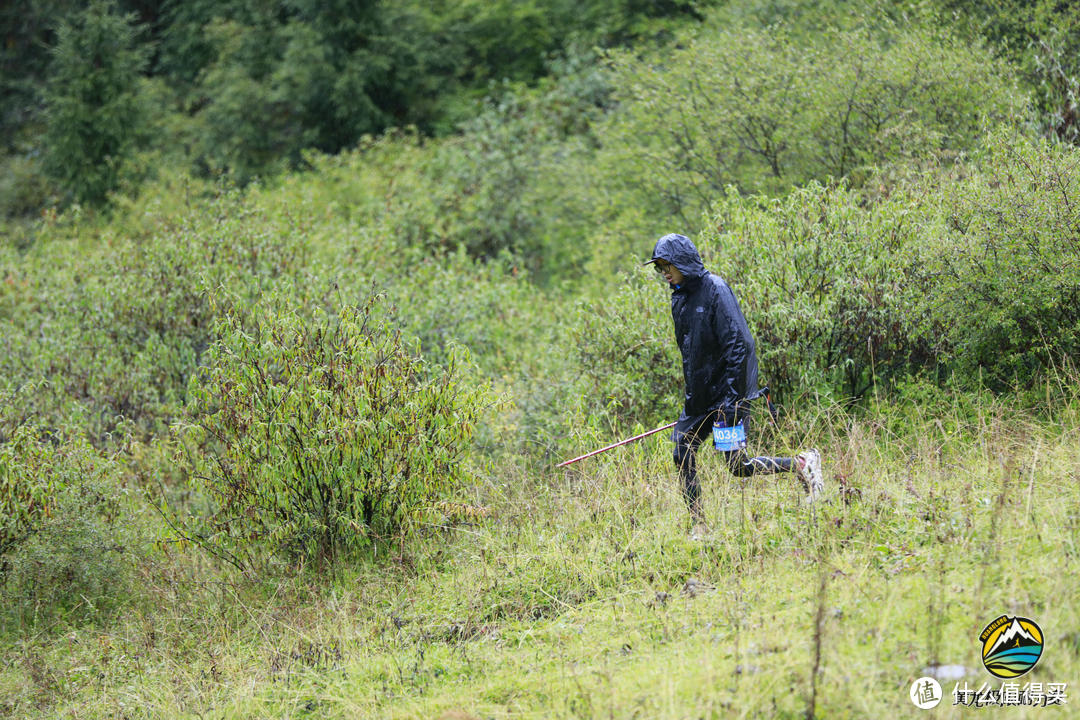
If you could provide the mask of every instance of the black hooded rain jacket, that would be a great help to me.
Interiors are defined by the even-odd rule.
[[[753,338],[733,292],[722,278],[707,271],[693,242],[683,235],[669,234],[657,241],[651,260],[663,260],[675,266],[684,276],[683,284],[673,288],[671,303],[675,334],[682,356],[685,387],[684,408],[676,427],[676,433],[690,431],[708,415],[720,410],[727,423],[735,422],[737,405],[741,418],[746,404],[762,394],[758,387],[758,365]]]

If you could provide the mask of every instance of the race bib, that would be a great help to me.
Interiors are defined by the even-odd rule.
[[[714,444],[717,450],[722,452],[733,451],[745,448],[747,445],[745,428],[742,422],[733,426],[724,426],[719,423],[713,423],[713,434]]]

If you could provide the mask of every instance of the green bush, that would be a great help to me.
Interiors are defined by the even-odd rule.
[[[929,372],[932,377],[956,372],[958,382],[1000,390],[1029,383],[1080,351],[1080,262],[1074,238],[1080,224],[1076,151],[1069,147],[1030,141],[1003,130],[991,137],[979,161],[928,172],[899,183],[890,196],[870,201],[865,195],[840,187],[807,186],[782,199],[744,198],[733,191],[715,205],[711,226],[699,240],[708,266],[731,281],[758,341],[762,377],[781,395],[817,390],[859,397],[877,380],[901,380],[910,372]]]
[[[642,59],[626,51],[610,55],[619,107],[603,134],[613,182],[645,183],[642,199],[657,211],[677,214],[686,229],[697,227],[700,214],[730,184],[743,193],[781,194],[808,181],[846,178],[857,187],[873,167],[906,158],[971,149],[990,119],[1019,118],[1024,104],[1010,69],[983,46],[964,44],[945,29],[907,25],[902,28],[865,26],[850,30],[831,29],[801,37],[785,27],[708,26],[670,48]]]
[[[131,574],[137,531],[125,511],[124,491],[119,483],[119,468],[114,459],[101,455],[83,440],[54,435],[26,422],[15,424],[9,412],[0,421],[0,580],[7,617],[19,622],[32,623],[59,614],[70,617],[91,618],[125,602]]]
[[[188,380],[210,342],[213,319],[236,303],[249,301],[285,277],[289,287],[301,286],[308,255],[308,238],[298,219],[255,207],[236,191],[224,191],[208,200],[196,202],[184,213],[153,217],[147,237],[127,237],[104,233],[88,248],[55,239],[40,242],[23,255],[0,256],[0,275],[9,279],[0,289],[0,306],[7,311],[0,320],[8,351],[0,358],[0,370],[13,382],[49,381],[26,399],[44,425],[59,426],[72,411],[82,416],[87,436],[99,446],[121,425],[146,435],[163,432],[182,405]]]
[[[192,383],[188,411],[192,424],[180,427],[180,438],[193,451],[185,460],[195,486],[209,504],[206,516],[188,526],[192,537],[209,550],[244,569],[262,562],[267,551],[295,561],[328,564],[399,532],[407,533],[432,503],[468,479],[466,464],[470,435],[487,398],[484,386],[462,382],[456,362],[445,368],[426,365],[379,313],[377,297],[360,306],[342,305],[333,316],[320,311],[310,320],[284,307],[263,303],[248,323],[231,314],[217,324],[218,339]]]
[[[666,283],[656,281],[650,267],[622,277],[609,296],[593,302],[580,303],[571,327],[570,344],[573,365],[579,372],[573,389],[587,423],[594,427],[624,431],[637,425],[653,427],[676,419],[680,411],[683,390],[682,365],[674,335],[670,310],[670,291]]]
[[[0,157],[0,220],[8,218],[30,216],[41,211],[49,200],[51,189],[43,171],[41,162],[35,153],[24,153]]]
[[[582,137],[599,114],[607,89],[599,75],[571,63],[567,76],[536,91],[504,89],[498,98],[487,101],[482,112],[461,127],[461,136],[426,144],[427,151],[404,173],[393,175],[384,219],[402,243],[439,253],[463,248],[475,259],[494,260],[509,254],[530,271],[533,278],[546,283],[572,263],[587,225],[588,200],[574,192],[576,161],[590,152]],[[387,149],[381,140],[375,144],[376,157]],[[400,164],[400,156],[390,160]]]
[[[511,261],[484,262],[473,259],[461,248],[457,253],[436,258],[428,257],[412,262],[407,276],[396,273],[385,281],[386,294],[395,307],[395,319],[405,333],[418,339],[424,358],[438,364],[448,364],[458,346],[464,346],[485,372],[495,374],[514,369],[524,358],[515,350],[527,348],[537,337],[537,324],[543,324],[545,319],[538,316],[546,296],[529,282],[528,273],[516,270]]]
[[[1040,374],[1080,354],[1080,249],[1076,241],[1080,220],[1080,152],[1071,146],[998,133],[988,141],[989,156],[965,175],[923,188],[921,195],[936,221],[919,243],[911,246],[912,286],[908,301],[921,320],[917,330],[970,383],[985,383],[994,390],[1030,385]]]
[[[715,207],[710,226],[699,241],[708,267],[729,280],[756,338],[761,377],[779,400],[813,390],[851,396],[863,395],[875,378],[903,375],[911,362],[921,362],[926,351],[911,340],[909,314],[902,305],[907,269],[902,260],[909,246],[919,241],[922,216],[902,202],[866,205],[859,194],[841,187],[829,188],[813,183],[781,199],[743,198],[731,190]]]
[[[939,0],[945,11],[953,16],[956,25],[973,35],[980,36],[994,45],[1003,56],[1010,58],[1018,69],[1023,80],[1033,93],[1031,110],[1034,125],[1043,135],[1076,144],[1080,143],[1080,23],[1080,7],[1055,0]]]

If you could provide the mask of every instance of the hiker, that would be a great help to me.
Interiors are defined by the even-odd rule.
[[[758,366],[753,338],[733,292],[723,279],[705,269],[697,248],[689,238],[678,234],[668,234],[659,239],[649,261],[671,286],[671,304],[676,340],[682,355],[684,383],[684,407],[673,431],[674,461],[680,472],[684,497],[688,505],[695,536],[707,531],[696,470],[695,456],[700,443],[712,438],[714,421],[725,429],[740,425],[748,429],[749,403],[764,393],[758,386]],[[817,499],[823,489],[820,455],[816,449],[807,450],[794,457],[748,457],[744,440],[724,453],[728,469],[737,477],[795,471],[811,501]]]

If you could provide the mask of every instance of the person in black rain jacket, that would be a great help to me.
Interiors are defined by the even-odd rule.
[[[765,392],[758,387],[758,365],[754,340],[734,294],[725,281],[705,268],[696,247],[688,237],[669,233],[658,240],[649,261],[670,285],[672,314],[676,339],[681,353],[685,386],[683,410],[673,432],[674,460],[682,478],[682,488],[697,535],[705,530],[705,522],[696,470],[695,452],[704,440],[711,439],[714,422],[726,427],[742,424],[748,428],[749,404]],[[794,457],[748,457],[744,449],[724,451],[727,466],[734,475],[742,477],[760,473],[796,472],[811,500],[817,499],[823,488],[819,452],[809,449]]]

